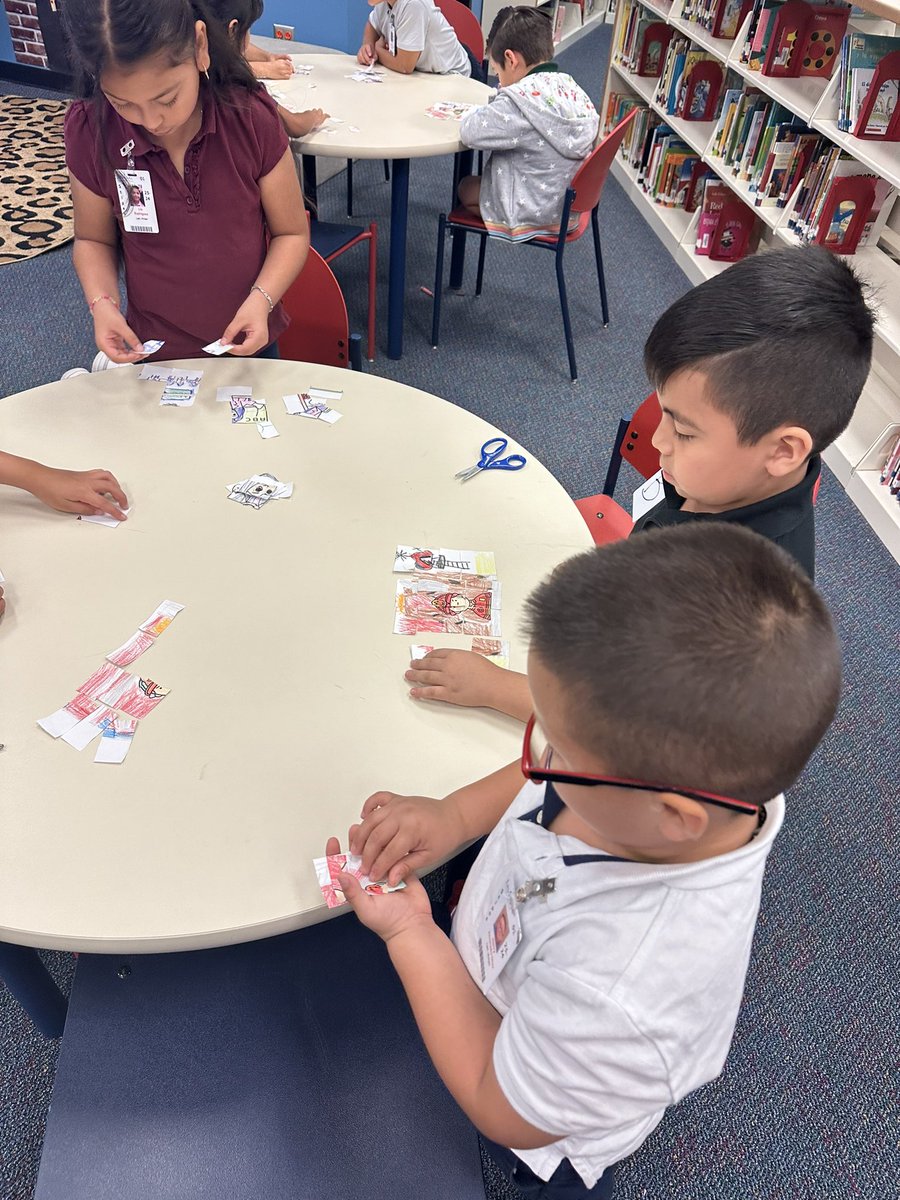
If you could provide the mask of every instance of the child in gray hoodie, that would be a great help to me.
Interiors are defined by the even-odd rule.
[[[488,38],[488,53],[501,87],[491,102],[469,114],[461,123],[461,141],[470,148],[490,151],[481,177],[469,176],[459,183],[459,199],[465,207],[483,220],[491,234],[516,242],[558,233],[565,193],[578,167],[595,145],[600,119],[590,99],[570,75],[560,72],[553,60],[551,21],[545,13],[534,8],[506,7],[497,14]]]

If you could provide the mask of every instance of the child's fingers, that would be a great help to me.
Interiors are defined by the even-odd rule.
[[[98,486],[102,484],[102,491],[110,495],[122,509],[128,507],[128,503],[127,498],[118,481],[110,472],[101,471],[92,474],[92,479]]]
[[[394,798],[394,793],[387,791],[380,791],[371,795],[365,802],[361,811],[361,815],[364,819],[369,816],[379,808],[383,807],[389,801]]]
[[[405,858],[390,869],[386,877],[388,885],[394,887],[402,881],[416,879],[415,873],[421,867],[427,866],[429,862],[428,851],[411,851]]]
[[[99,514],[100,513],[114,517],[119,520],[123,520],[127,519],[125,515],[115,503],[102,494],[98,493],[94,496],[92,503],[94,511]]]
[[[410,697],[416,700],[437,701],[447,701],[447,691],[446,687],[440,686],[427,686],[425,687],[415,687],[410,689]]]
[[[443,682],[445,672],[432,670],[423,670],[419,666],[408,668],[405,674],[405,679],[410,682],[422,685],[437,685]],[[420,663],[424,661],[420,659]]]

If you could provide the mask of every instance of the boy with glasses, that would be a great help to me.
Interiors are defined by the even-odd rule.
[[[755,533],[716,522],[657,531],[578,556],[559,567],[528,601],[529,677],[536,715],[527,728],[522,760],[441,800],[377,793],[365,802],[362,823],[350,830],[350,846],[371,878],[408,882],[404,891],[368,896],[350,876],[340,882],[361,921],[385,939],[436,1069],[508,1175],[526,1195],[550,1200],[613,1196],[613,1165],[639,1147],[671,1104],[720,1073],[734,1032],[752,942],[765,861],[784,815],[783,791],[794,782],[832,720],[840,690],[840,653],[826,606],[802,570],[782,551]],[[413,875],[487,834],[464,887],[449,938],[435,925],[426,892]]]

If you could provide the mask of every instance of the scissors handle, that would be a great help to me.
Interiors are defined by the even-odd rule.
[[[502,470],[515,471],[523,468],[526,463],[525,457],[520,454],[514,453],[504,458],[487,462],[483,469],[498,469]]]

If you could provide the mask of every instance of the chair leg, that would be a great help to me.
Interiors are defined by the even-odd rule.
[[[352,159],[348,158],[346,172],[346,210],[348,216],[352,216],[353,200],[353,163]]]
[[[556,257],[556,270],[559,293],[570,372],[572,382],[577,381],[577,370],[566,289],[563,266],[563,255],[559,252]]]
[[[362,372],[363,368],[362,363],[362,340],[359,334],[354,334],[349,335],[349,365],[351,370],[355,371]]]
[[[488,234],[482,234],[480,243],[475,292],[476,295],[481,295],[482,289],[486,250],[488,239]]]
[[[609,321],[608,305],[602,256],[597,208],[593,209],[591,217],[595,255],[600,293],[603,324],[604,328],[608,327]]]
[[[433,301],[432,344],[433,348],[437,348],[439,335],[441,300],[446,232],[446,214],[441,214],[439,218],[438,238]]]
[[[386,159],[383,160],[384,178],[385,182],[390,182],[391,176],[390,161]]]
[[[374,362],[375,356],[376,306],[377,243],[377,226],[373,221],[369,227],[370,236],[369,243],[369,268],[368,303],[367,356],[369,362]]]

